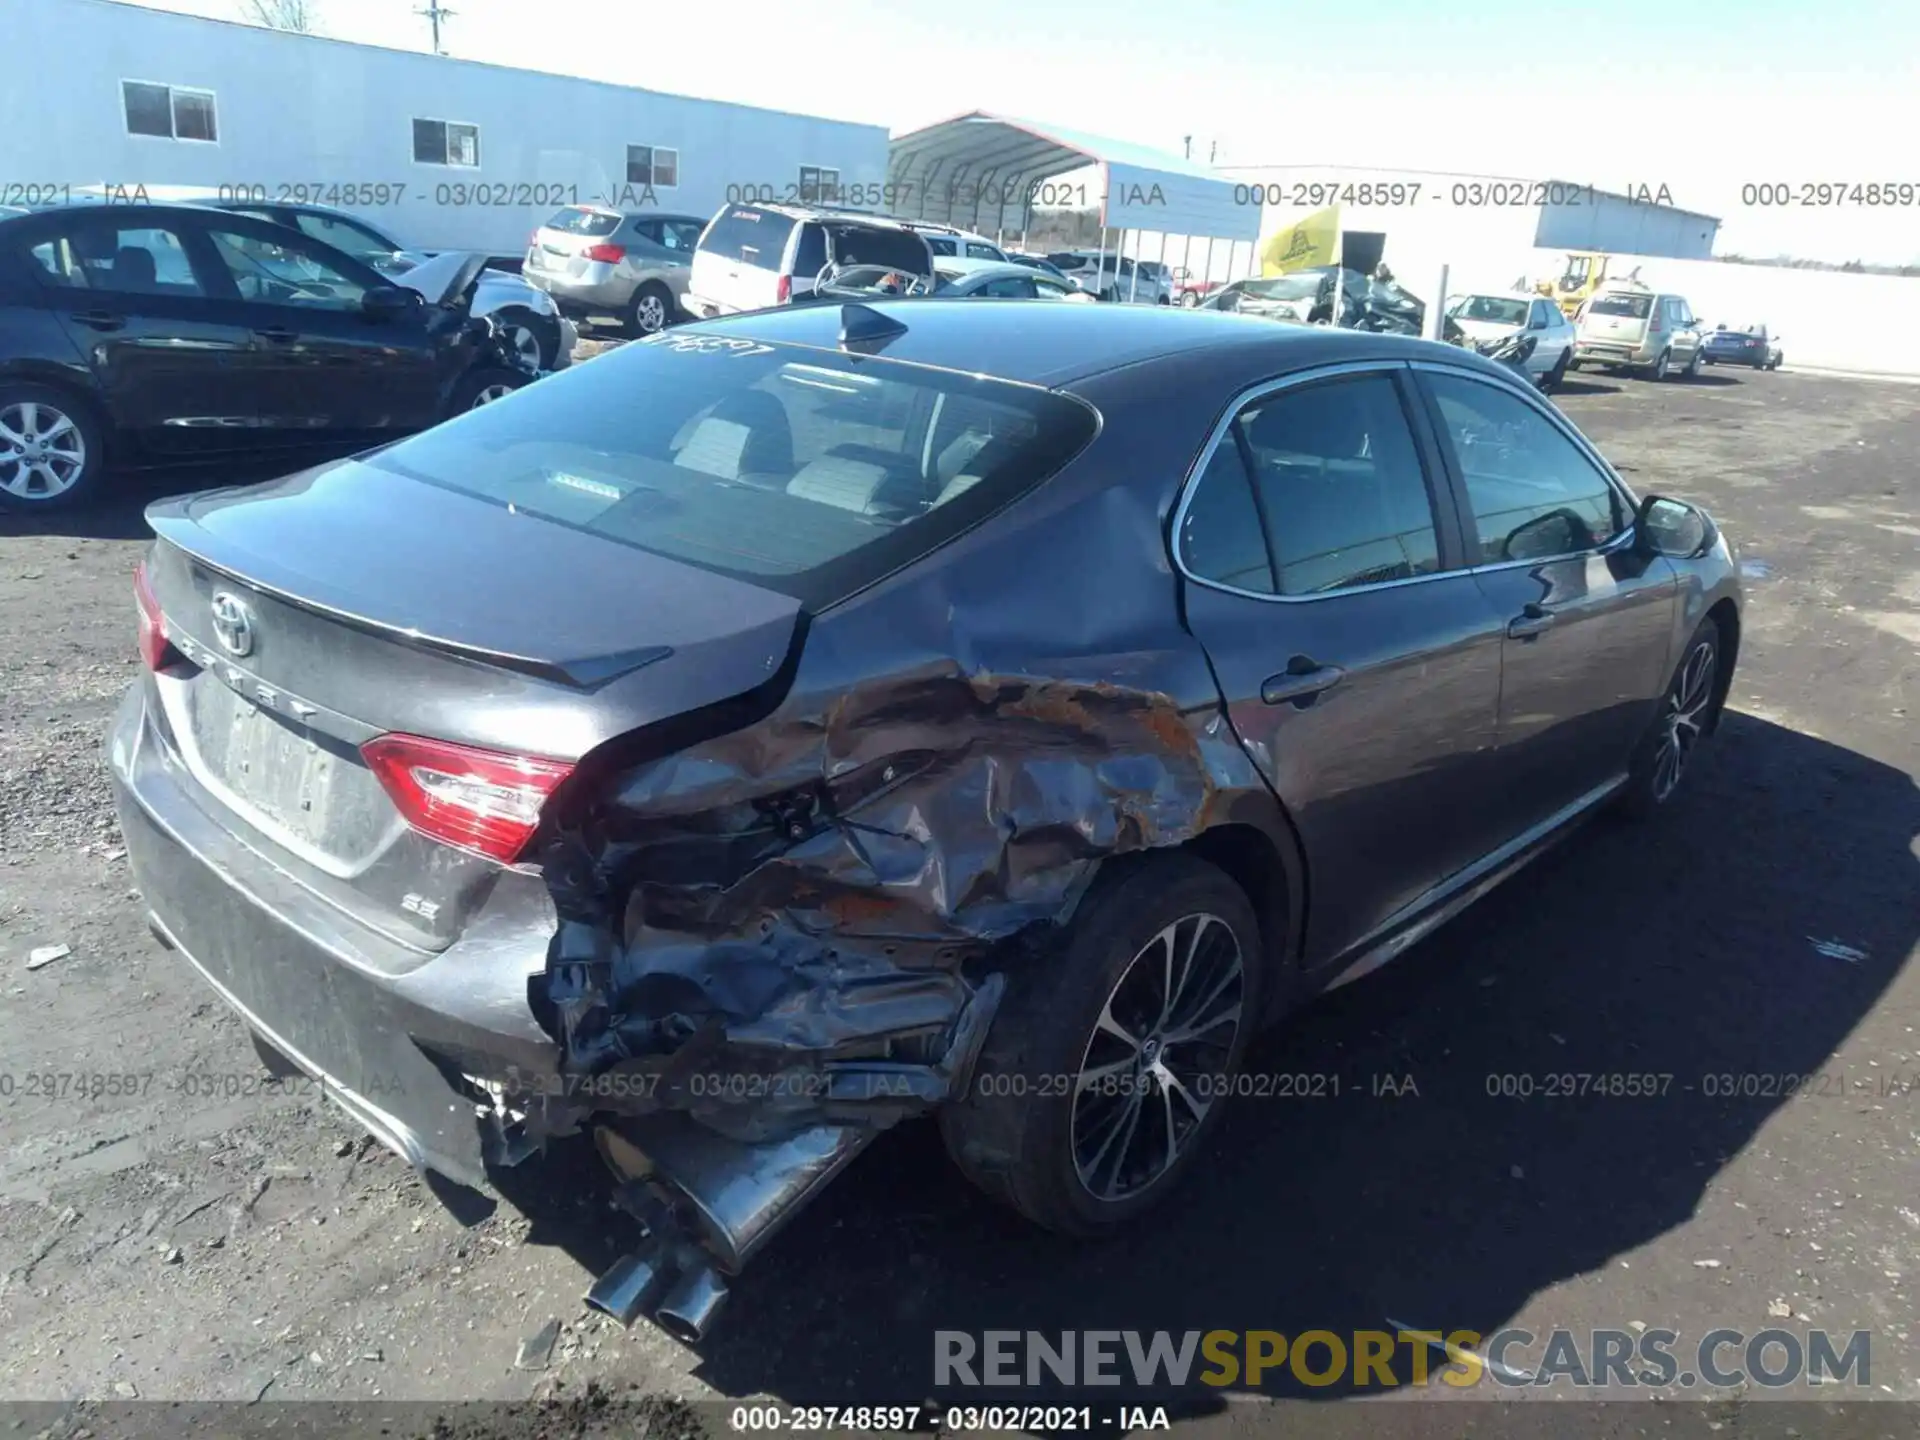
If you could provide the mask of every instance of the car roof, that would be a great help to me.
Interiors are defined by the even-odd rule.
[[[40,219],[52,214],[124,216],[130,212],[136,212],[144,217],[209,220],[214,210],[224,208],[215,204],[183,201],[167,202],[143,201],[90,202],[61,203],[29,208],[26,212],[9,218],[16,220]],[[251,216],[241,216],[256,223],[271,224]]]
[[[1338,361],[1438,359],[1510,380],[1511,370],[1453,346],[1407,337],[1304,326],[1286,326],[1243,316],[1142,305],[981,304],[935,297],[857,302],[906,327],[878,351],[888,359],[1057,388],[1125,366],[1163,366],[1174,371],[1201,355],[1251,382]],[[780,306],[682,327],[686,332],[722,334],[784,344],[840,351],[841,305]]]
[[[801,222],[826,222],[858,224],[907,233],[916,233],[910,225],[899,219],[870,212],[800,204],[747,202],[740,202],[726,207],[730,210],[749,210],[773,213]]]

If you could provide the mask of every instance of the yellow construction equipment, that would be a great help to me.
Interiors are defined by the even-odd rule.
[[[1610,255],[1602,252],[1568,251],[1566,266],[1557,278],[1535,282],[1535,291],[1554,300],[1569,318],[1574,318],[1584,301],[1604,286],[1608,277]],[[1638,266],[1626,278],[1631,281],[1638,276]]]

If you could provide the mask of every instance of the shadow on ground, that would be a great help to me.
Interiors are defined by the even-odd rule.
[[[1916,943],[1920,792],[1904,772],[1757,718],[1731,714],[1675,809],[1646,826],[1599,820],[1377,976],[1329,996],[1263,1040],[1248,1063],[1252,1073],[1337,1076],[1338,1097],[1242,1099],[1182,1193],[1119,1240],[1079,1245],[1036,1231],[974,1193],[949,1167],[930,1124],[908,1125],[874,1145],[737,1283],[728,1316],[703,1351],[698,1375],[721,1392],[817,1403],[928,1395],[936,1330],[1386,1330],[1399,1323],[1494,1333],[1539,1289],[1601,1266],[1689,1219],[1707,1186],[1782,1103],[1833,1104],[1831,1099],[1710,1099],[1703,1076],[1815,1073],[1886,988]],[[537,1217],[532,1243],[560,1244],[597,1272],[633,1237],[610,1226],[597,1165],[581,1146],[553,1156],[541,1200],[513,1195]],[[1652,1098],[1497,1098],[1501,1077],[1569,1073],[1657,1075],[1665,1093]],[[1865,954],[1856,964],[1817,953],[1808,937],[1838,940]],[[1375,1095],[1376,1075],[1417,1086],[1417,1094]],[[979,1390],[941,1400],[996,1398]]]

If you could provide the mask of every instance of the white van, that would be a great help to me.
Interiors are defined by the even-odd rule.
[[[811,293],[827,266],[881,265],[933,281],[934,258],[925,240],[902,222],[865,213],[804,206],[729,204],[707,224],[697,243],[682,307],[698,319],[785,304]]]

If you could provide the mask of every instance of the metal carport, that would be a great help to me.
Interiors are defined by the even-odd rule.
[[[1235,202],[1247,189],[1208,167],[1143,146],[1096,136],[1058,125],[974,111],[894,137],[890,143],[887,210],[902,217],[948,224],[999,237],[1028,230],[1035,202],[1051,205],[1098,202],[1104,255],[1108,228],[1121,232],[1114,250],[1145,259],[1139,243],[1146,233],[1160,234],[1162,260],[1167,236],[1209,240],[1254,243],[1259,235],[1260,206]],[[1050,186],[1047,182],[1090,167],[1098,167],[1098,181],[1086,187]],[[1133,249],[1124,249],[1127,232],[1137,235]]]

